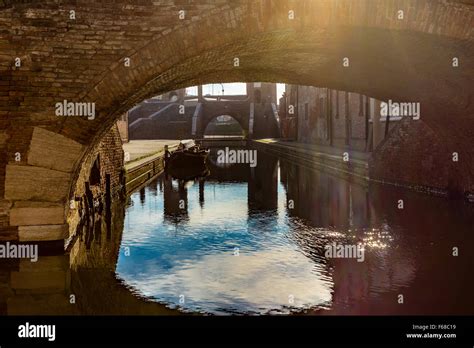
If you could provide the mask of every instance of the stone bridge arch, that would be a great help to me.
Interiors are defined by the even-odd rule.
[[[239,113],[231,112],[222,112],[220,113],[207,115],[203,118],[202,122],[201,133],[199,136],[204,137],[206,130],[210,123],[218,117],[224,115],[229,116],[239,124],[240,128],[246,132],[248,135],[248,115]]]
[[[474,121],[470,88],[472,82],[474,7],[465,1],[445,0],[398,0],[387,2],[369,0],[325,1],[299,0],[235,0],[173,2],[165,6],[151,0],[135,5],[125,1],[77,3],[73,0],[61,2],[46,0],[40,3],[36,1],[6,2],[0,6],[2,33],[0,124],[0,202],[2,227],[23,231],[22,240],[40,240],[45,228],[58,230],[57,239],[61,239],[70,199],[83,161],[121,114],[144,99],[160,93],[188,86],[217,82],[262,81],[311,85],[361,93],[383,100],[416,101],[422,104],[422,119],[440,143],[441,163],[448,167],[450,184],[461,190],[474,190],[474,151],[471,144]],[[63,100],[95,103],[96,116],[92,121],[82,117],[57,117],[54,104]],[[35,217],[46,215],[50,218],[46,227],[38,224]],[[460,163],[448,161],[453,152],[459,153]],[[452,64],[454,57],[460,64],[455,69]],[[409,159],[403,165],[416,167]],[[179,18],[180,11],[184,11],[184,19]],[[349,66],[342,65],[346,57]]]

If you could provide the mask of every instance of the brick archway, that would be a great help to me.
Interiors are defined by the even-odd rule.
[[[222,116],[229,116],[239,124],[240,128],[244,131],[248,133],[248,118],[243,115],[234,113],[225,113],[221,115],[219,114],[208,115],[203,121],[202,126],[202,134],[200,135],[204,136],[209,125],[213,120],[217,119],[217,117]]]
[[[214,82],[266,81],[319,86],[362,93],[383,100],[417,101],[421,103],[423,120],[442,143],[442,157],[457,151],[462,160],[456,164],[446,162],[452,186],[474,191],[474,151],[470,144],[474,130],[470,85],[473,71],[473,37],[474,9],[463,1],[421,0],[399,0],[388,2],[361,0],[336,1],[286,0],[191,1],[162,7],[155,1],[143,1],[141,5],[132,5],[126,1],[113,3],[92,1],[87,5],[76,6],[74,1],[47,1],[26,1],[13,5],[8,2],[0,8],[0,20],[6,25],[3,43],[6,54],[2,56],[0,88],[5,104],[0,105],[0,149],[3,153],[0,165],[0,192],[1,224],[22,230],[23,240],[39,240],[46,229],[57,231],[56,238],[61,239],[66,227],[67,205],[83,160],[122,113],[147,97],[183,87]],[[97,115],[93,121],[78,117],[57,117],[53,105],[64,100],[95,103]],[[452,58],[458,58],[459,67],[453,69]],[[349,58],[349,66],[343,66],[343,58]],[[15,67],[16,58],[20,58],[21,66]],[[184,11],[185,19],[179,19],[180,11]],[[294,14],[294,19],[289,19],[289,10]],[[403,10],[403,19],[399,18],[399,10]],[[75,19],[70,18],[71,11],[75,11]]]

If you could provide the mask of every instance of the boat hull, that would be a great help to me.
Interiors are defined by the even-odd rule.
[[[205,176],[209,174],[209,168],[207,167],[206,160],[209,153],[205,151],[197,152],[198,153],[182,151],[173,153],[169,159],[166,165],[166,170],[168,174],[175,178],[183,180],[191,180],[195,178]]]

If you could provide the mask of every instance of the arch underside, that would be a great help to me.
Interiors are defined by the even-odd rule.
[[[471,183],[474,171],[466,164],[474,159],[474,155],[469,142],[474,124],[469,87],[469,72],[474,71],[472,66],[472,44],[464,40],[457,40],[420,33],[364,28],[339,27],[326,31],[279,31],[261,34],[242,41],[230,43],[184,61],[153,77],[117,104],[115,108],[104,110],[103,133],[108,129],[119,115],[143,99],[171,90],[201,84],[223,82],[274,82],[316,86],[364,94],[378,99],[421,103],[421,119],[441,140],[446,150],[446,156],[454,152],[462,153],[466,161],[458,165],[464,169],[452,168],[457,176],[462,175],[456,180]],[[462,71],[456,71],[452,64],[453,57],[457,57],[463,65]],[[240,67],[232,66],[233,58],[239,55]],[[349,67],[344,67],[341,60],[349,57]],[[97,142],[100,137],[98,131]]]
[[[65,225],[68,207],[65,203],[71,198],[83,162],[118,118],[126,111],[146,98],[180,88],[216,82],[275,82],[315,86],[360,93],[382,100],[420,102],[422,121],[437,137],[443,150],[451,184],[462,190],[474,192],[474,152],[471,142],[474,132],[474,117],[471,92],[474,69],[473,8],[457,2],[401,0],[377,5],[372,0],[330,1],[242,1],[219,1],[192,21],[179,22],[172,16],[180,4],[171,10],[163,28],[157,28],[156,18],[163,18],[160,7],[152,2],[131,12],[115,4],[86,8],[88,15],[66,24],[55,17],[48,21],[48,8],[59,16],[55,2],[20,4],[0,9],[0,16],[11,21],[7,55],[23,57],[24,67],[12,70],[10,63],[1,66],[2,77],[9,82],[10,105],[0,106],[3,135],[0,139],[7,139],[2,167],[5,173],[0,200],[8,213],[11,209],[7,226],[33,226],[28,235],[33,236],[41,230],[31,219],[26,222],[17,216],[51,213],[51,225]],[[97,115],[93,121],[78,117],[56,117],[54,111],[54,103],[64,100],[95,102]],[[36,41],[26,37],[23,44],[14,40],[14,28],[24,25],[24,35],[42,36],[34,31],[38,26],[34,18],[44,20],[42,25],[51,33],[47,40]],[[399,22],[394,15],[399,7],[406,9],[406,21]],[[293,23],[287,19],[288,8],[300,15]],[[462,160],[455,164],[446,159],[456,151]],[[18,152],[25,154],[20,162],[15,162],[13,155]],[[193,14],[192,6],[200,7],[202,3],[190,1],[189,13]],[[131,66],[123,65],[123,57],[131,57]],[[458,68],[452,65],[454,56],[459,62]],[[63,11],[75,4],[65,2]],[[343,58],[348,58],[349,66],[343,66]],[[12,10],[23,14],[11,17]],[[411,146],[429,146],[433,144],[415,144]],[[36,11],[35,18],[27,11]]]
[[[233,113],[224,113],[226,114],[218,115],[213,115],[206,117],[203,121],[202,130],[202,134],[205,135],[207,130],[208,130],[209,125],[220,116],[229,116],[236,122],[237,122],[240,127],[241,130],[246,130],[244,131],[248,132],[248,118],[245,118],[241,115],[240,115]]]

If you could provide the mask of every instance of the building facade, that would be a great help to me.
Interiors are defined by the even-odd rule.
[[[390,117],[387,125],[387,117],[381,115],[381,101],[361,94],[309,86],[286,85],[286,91],[280,101],[280,121],[283,137],[305,143],[368,152],[374,150],[401,118],[397,117]]]

